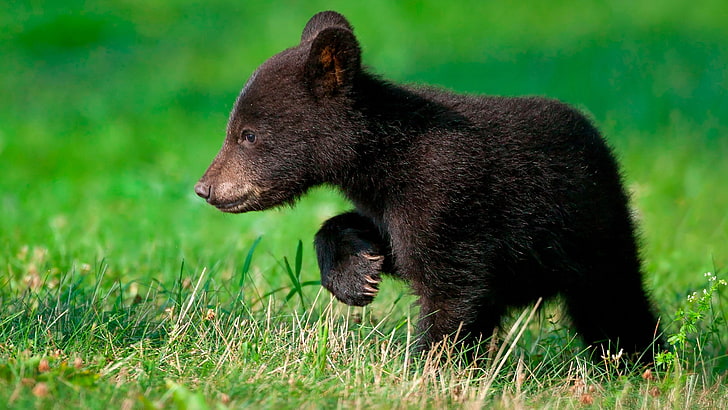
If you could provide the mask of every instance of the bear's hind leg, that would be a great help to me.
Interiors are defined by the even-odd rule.
[[[652,362],[653,343],[660,343],[655,341],[658,323],[638,275],[628,278],[622,277],[621,281],[591,283],[575,288],[564,294],[568,311],[575,327],[586,343],[596,349],[593,353],[596,360],[608,352],[615,355],[622,349],[631,356],[636,355],[641,362]]]

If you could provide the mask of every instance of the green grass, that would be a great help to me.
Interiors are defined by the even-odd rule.
[[[594,3],[554,1],[545,7],[463,2],[445,7],[439,2],[345,2],[336,7],[350,18],[363,47],[365,63],[395,81],[432,83],[463,92],[508,95],[536,94],[557,97],[588,111],[619,155],[642,232],[646,279],[669,335],[685,334],[686,340],[674,348],[679,356],[647,378],[609,362],[598,366],[587,362],[555,303],[518,325],[516,311],[486,359],[468,368],[446,357],[459,353],[441,349],[444,358],[410,362],[416,309],[405,286],[388,280],[376,301],[365,310],[343,307],[312,282],[319,278],[310,240],[322,221],[349,206],[336,192],[317,188],[292,208],[234,216],[221,214],[194,196],[192,187],[219,148],[231,103],[253,69],[272,54],[295,43],[308,16],[331,5],[323,1],[303,2],[118,2],[95,6],[78,2],[0,5],[0,92],[4,102],[0,111],[0,402],[13,407],[309,407],[578,407],[591,401],[593,406],[726,407],[726,289],[719,285],[703,305],[686,300],[694,291],[709,287],[705,271],[724,279],[728,260],[728,192],[725,188],[728,147],[727,7],[721,2]]]

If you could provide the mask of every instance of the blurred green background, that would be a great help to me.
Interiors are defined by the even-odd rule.
[[[33,275],[49,278],[107,264],[109,280],[149,282],[177,277],[184,259],[184,272],[192,276],[206,266],[214,277],[227,278],[239,271],[248,248],[256,237],[264,235],[254,261],[257,274],[273,288],[287,280],[280,271],[280,258],[292,255],[299,238],[304,241],[304,279],[317,279],[318,272],[310,243],[320,221],[349,206],[334,192],[317,189],[294,208],[235,216],[220,213],[194,196],[192,189],[222,143],[229,109],[248,75],[270,55],[296,44],[306,20],[318,10],[334,9],[348,16],[362,45],[364,62],[374,71],[394,81],[435,84],[461,92],[503,95],[546,95],[574,104],[592,116],[620,157],[642,231],[647,282],[661,305],[672,303],[694,286],[702,285],[704,271],[724,272],[728,261],[728,163],[728,3],[724,1],[607,1],[491,2],[393,1],[116,1],[65,1],[4,2],[0,7],[0,211],[0,282],[22,289]]]

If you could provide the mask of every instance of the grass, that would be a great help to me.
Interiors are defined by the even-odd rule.
[[[0,368],[0,379],[7,387],[4,399],[15,406],[102,407],[110,400],[125,408],[142,407],[205,408],[209,405],[280,407],[391,407],[498,406],[511,407],[539,405],[568,406],[591,404],[600,406],[699,407],[720,408],[725,406],[725,387],[719,387],[713,375],[696,374],[675,362],[664,372],[622,369],[613,357],[603,365],[595,365],[579,355],[580,346],[558,329],[552,336],[544,329],[554,326],[535,315],[535,308],[525,310],[482,361],[465,367],[456,359],[460,353],[446,345],[411,363],[413,335],[410,311],[400,317],[391,311],[376,319],[374,310],[356,311],[338,304],[322,291],[307,292],[307,309],[284,309],[281,296],[260,298],[226,282],[214,280],[205,269],[195,277],[182,278],[166,290],[161,284],[147,288],[118,285],[104,293],[100,288],[78,288],[79,274],[71,274],[51,290],[24,293],[7,306],[7,316],[2,325],[2,338],[18,344],[3,344],[3,354],[13,354]],[[103,270],[94,275],[102,283]]]
[[[3,59],[0,93],[7,102],[0,110],[0,270],[0,402],[13,407],[325,407],[697,407],[726,408],[726,289],[720,285],[728,265],[728,191],[724,190],[728,147],[725,4],[707,1],[699,7],[679,1],[630,5],[553,1],[548,8],[462,2],[445,8],[439,3],[344,2],[336,7],[351,19],[364,48],[364,60],[378,72],[397,81],[434,83],[462,92],[508,95],[539,94],[560,98],[588,111],[620,156],[642,231],[646,278],[669,336],[678,338],[662,366],[650,373],[618,366],[613,357],[598,366],[587,361],[555,302],[535,314],[515,311],[484,360],[468,367],[453,359],[461,353],[443,346],[432,358],[413,359],[413,322],[418,314],[404,285],[388,280],[376,301],[366,309],[346,308],[320,289],[311,240],[321,221],[350,206],[335,192],[317,188],[293,208],[235,216],[220,214],[194,196],[191,188],[219,147],[230,106],[249,73],[269,55],[295,42],[308,16],[331,6],[324,2],[208,2],[203,6],[182,2],[115,2],[101,6],[72,2],[3,5],[0,49]],[[715,272],[712,282],[702,274]]]

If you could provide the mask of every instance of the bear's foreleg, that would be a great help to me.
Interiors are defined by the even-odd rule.
[[[367,218],[355,212],[350,212],[333,217],[325,222],[315,236],[314,243],[321,275],[321,284],[343,303],[353,306],[363,306],[370,303],[378,293],[382,270],[391,270],[389,246],[379,233],[375,225]]]

